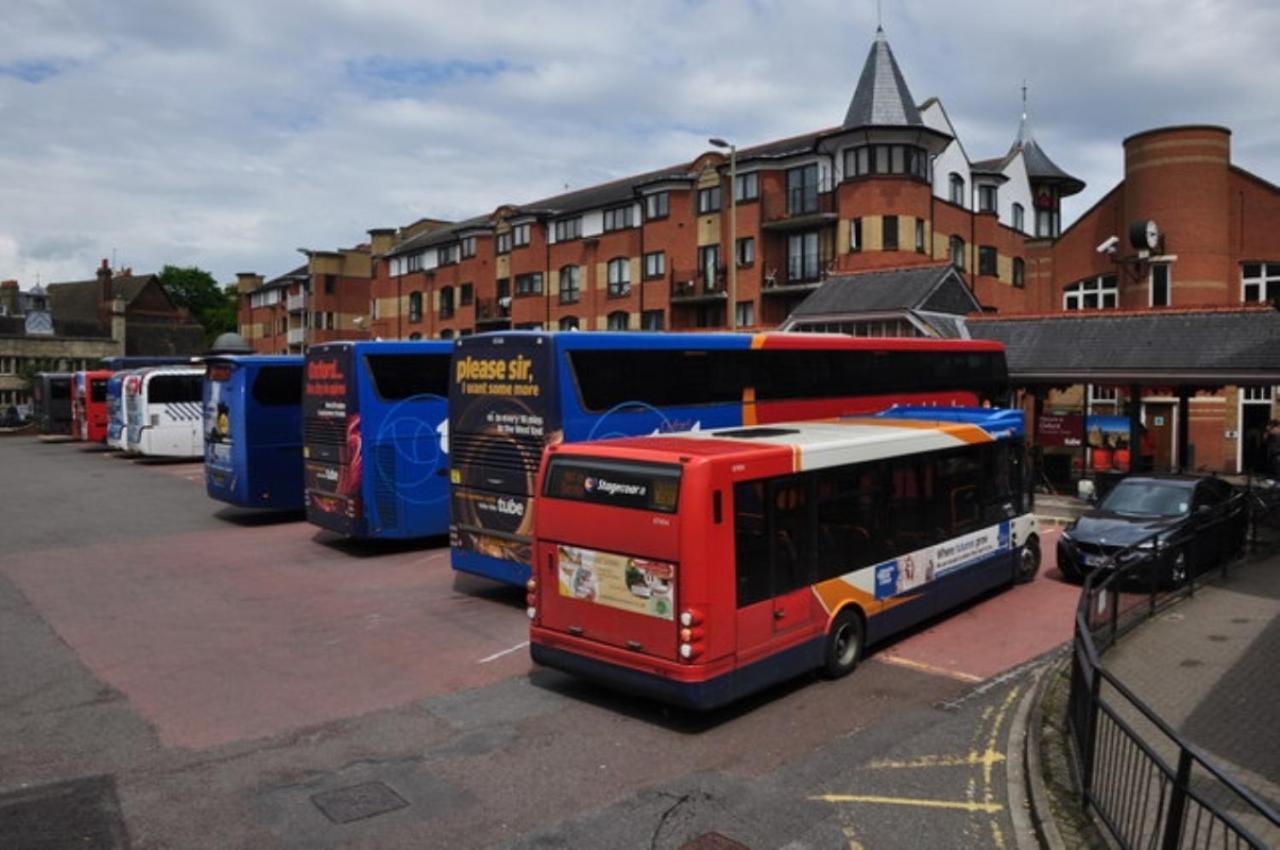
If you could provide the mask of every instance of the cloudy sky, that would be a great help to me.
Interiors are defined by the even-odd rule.
[[[691,161],[715,134],[745,145],[831,126],[841,121],[875,30],[876,0],[469,0],[5,0],[0,22],[0,276],[23,284],[89,277],[101,257],[145,272],[169,263],[204,267],[226,282],[239,270],[278,275],[300,262],[297,247],[330,248],[358,243],[370,227],[403,225],[423,216],[459,218],[655,167]],[[1017,128],[1022,78],[1027,79],[1036,137],[1058,164],[1090,184],[1065,210],[1069,222],[1119,180],[1123,136],[1166,123],[1211,122],[1232,127],[1235,162],[1276,183],[1280,180],[1280,5],[1271,0],[1188,0],[1109,2],[1038,0],[883,0],[885,30],[915,98],[941,97],[972,158],[1003,154]]]

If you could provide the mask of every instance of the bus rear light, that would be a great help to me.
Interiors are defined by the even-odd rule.
[[[680,624],[685,627],[700,626],[704,620],[704,616],[702,612],[695,608],[688,608],[681,612],[680,617]]]
[[[691,660],[701,655],[704,649],[703,645],[699,643],[690,643],[686,642],[680,644],[679,649],[680,657],[685,660]]]
[[[531,577],[526,583],[526,588],[527,592],[531,594],[536,592],[537,588],[537,583],[536,579]]]
[[[537,615],[537,609],[531,605],[527,608],[526,612],[529,619],[532,620],[536,619]]]
[[[703,628],[682,628],[679,635],[680,641],[687,644],[700,643],[705,636]]]
[[[526,594],[526,601],[528,606],[532,607],[536,606],[537,598],[535,593],[530,592]]]

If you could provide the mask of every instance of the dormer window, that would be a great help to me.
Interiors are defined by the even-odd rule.
[[[965,180],[958,173],[952,172],[949,176],[949,199],[951,203],[961,206],[965,206]]]
[[[608,232],[629,228],[633,225],[632,218],[632,207],[629,205],[621,207],[613,208],[605,210],[603,216],[603,231]]]
[[[983,185],[978,188],[979,196],[979,212],[986,213],[996,213],[998,209],[997,187],[993,185]]]
[[[582,216],[576,216],[574,217],[560,220],[555,223],[555,234],[556,242],[562,242],[581,238],[582,234]]]

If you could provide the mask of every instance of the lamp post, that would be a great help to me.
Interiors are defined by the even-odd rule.
[[[736,300],[736,270],[737,266],[736,245],[736,146],[719,137],[709,139],[709,143],[717,148],[729,150],[730,172],[730,190],[729,195],[730,217],[730,251],[728,283],[728,327],[730,331],[737,331]]]

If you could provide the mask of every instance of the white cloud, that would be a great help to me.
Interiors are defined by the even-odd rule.
[[[360,242],[367,228],[403,224],[422,216],[463,217],[575,187],[695,158],[709,135],[725,135],[744,145],[831,126],[840,122],[871,40],[874,6],[835,0],[654,0],[631,4],[588,2],[401,2],[397,0],[242,0],[180,5],[157,0],[21,0],[0,19],[0,126],[6,127],[0,152],[0,277],[64,279],[88,276],[104,255],[147,271],[168,263],[201,265],[225,280],[243,269],[278,275],[298,262],[294,247],[332,247]],[[1036,4],[999,0],[974,6],[941,1],[888,5],[885,29],[915,97],[941,96],[971,156],[1003,153],[1016,130],[1021,80],[1028,79],[1037,137],[1057,163],[1091,184],[1066,207],[1068,220],[1106,192],[1120,176],[1123,136],[1170,122],[1214,122],[1233,127],[1237,162],[1273,181],[1280,180],[1280,57],[1273,48],[1280,12],[1265,0],[1179,4],[1176,16],[1163,4]]]

